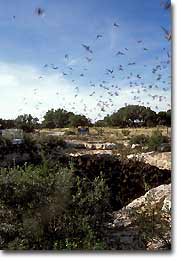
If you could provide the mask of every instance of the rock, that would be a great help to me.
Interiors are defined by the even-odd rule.
[[[124,250],[134,249],[132,250],[140,249],[153,250],[166,249],[170,249],[171,239],[171,184],[167,185],[162,185],[152,189],[148,191],[145,195],[138,198],[134,200],[129,204],[120,210],[113,213],[114,220],[112,224],[109,224],[110,232],[110,237],[116,242],[120,244],[120,249],[126,249]]]
[[[24,143],[24,140],[22,139],[16,139],[16,138],[12,140],[12,144],[15,145],[19,145]]]
[[[81,149],[85,149],[86,148],[84,143],[80,143],[75,141],[66,141],[66,147],[69,148]]]
[[[117,145],[116,144],[107,142],[108,143],[96,142],[98,141],[94,142],[87,142],[72,140],[66,140],[66,144],[67,148],[81,149],[94,150],[111,150],[117,147]]]
[[[131,148],[134,149],[140,147],[140,144],[132,144]]]
[[[105,143],[105,149],[107,150],[108,149],[109,150],[114,149],[118,146],[114,143]]]
[[[123,145],[126,147],[130,147],[130,144],[128,140],[124,141],[123,140]]]
[[[155,166],[161,169],[166,169],[171,170],[171,152],[156,152],[152,151],[150,152],[142,153],[130,154],[126,157],[129,159],[135,158],[136,159],[144,161],[145,163],[149,163],[150,165]]]
[[[105,150],[101,149],[103,150],[83,150],[78,152],[72,153],[68,153],[69,156],[74,157],[86,156],[101,155],[103,156],[104,154],[105,156],[110,155],[111,157],[112,153],[112,150]]]
[[[157,150],[161,152],[170,152],[171,150],[171,144],[167,143],[164,143],[160,144],[160,145]]]
[[[167,213],[169,213],[171,210],[171,193],[168,193],[170,194],[166,196],[163,202],[163,205],[161,210]]]
[[[148,207],[150,204],[150,209],[158,210],[160,209],[161,211],[164,206],[165,200],[172,200],[170,199],[171,193],[171,184],[168,185],[162,185],[158,187],[152,189],[148,191],[145,195],[138,198],[133,201],[125,207],[125,210],[144,210],[145,206]],[[170,212],[170,209],[169,210]]]
[[[95,143],[94,145],[96,150],[101,150],[105,149],[105,144],[103,143]]]
[[[57,132],[59,131],[55,132],[50,132],[46,135],[51,136],[63,136],[67,133],[65,131]]]
[[[127,155],[128,160],[129,159],[133,159],[135,156],[134,154],[129,154],[131,155]]]

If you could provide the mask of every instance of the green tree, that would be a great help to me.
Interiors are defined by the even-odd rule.
[[[16,127],[22,129],[26,132],[31,132],[36,128],[38,127],[38,123],[39,119],[35,117],[35,118],[30,114],[26,114],[22,115],[19,115],[15,120]]]
[[[71,115],[69,119],[69,122],[71,123],[69,123],[71,127],[86,126],[90,126],[91,124],[90,120],[85,117],[87,116],[81,115]]]
[[[156,113],[149,108],[145,107],[146,106],[132,105],[128,105],[128,106],[120,108],[118,111],[109,116],[108,114],[104,119],[104,123],[105,122],[107,126],[111,126],[128,127],[148,126],[155,126],[156,124]]]
[[[69,118],[72,113],[70,113],[65,110],[61,109],[56,109],[58,110],[50,109],[52,110],[48,110],[44,116],[44,119],[42,123],[43,127],[50,128],[60,128],[68,126],[69,122]]]

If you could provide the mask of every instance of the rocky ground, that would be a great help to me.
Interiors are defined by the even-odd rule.
[[[70,140],[65,142],[67,142],[67,148],[74,149],[74,151],[68,153],[72,156],[78,156],[87,154],[91,155],[98,154],[107,154],[111,155],[113,154],[113,150],[117,149],[117,144],[113,143],[105,142],[96,142],[98,141],[87,142],[75,140]],[[144,162],[157,167],[161,169],[167,169],[171,170],[171,152],[156,152],[152,151],[152,152],[129,154],[126,158],[131,159],[143,160]]]
[[[137,198],[121,209],[112,213],[112,223],[106,224],[106,236],[113,247],[113,249],[126,250],[159,250],[163,249],[167,250],[170,249],[171,243],[171,184],[167,185],[162,185],[150,190],[144,195],[138,198]],[[93,141],[73,140],[66,140],[66,148],[64,152],[65,153],[75,157],[82,155],[93,155],[97,154],[104,155],[112,155],[115,150],[117,152],[115,155],[121,156],[122,152],[118,152],[117,151],[117,144],[110,142]],[[127,158],[147,163],[160,169],[171,170],[171,152],[153,152],[145,152],[129,154],[128,153]],[[4,163],[1,159],[1,165],[6,165],[6,162],[11,161],[19,161],[23,159],[25,161],[29,160],[30,155],[26,153],[23,154],[17,153],[6,154],[4,158]],[[127,148],[129,146],[127,142],[123,145]],[[63,153],[64,150],[58,150],[58,153]],[[132,148],[128,151],[132,152]]]
[[[135,158],[135,159],[142,160],[146,163],[150,164],[151,165],[156,166],[161,169],[167,169],[171,170],[171,152],[153,152],[154,151],[150,152],[137,154],[131,154],[127,156],[129,160],[130,159]]]
[[[117,246],[123,250],[143,250],[147,248],[147,250],[169,250],[171,246],[171,184],[167,185],[162,185],[152,189],[148,191],[145,195],[138,198],[134,200],[129,204],[120,210],[113,213],[113,222],[108,224],[107,223],[108,231],[108,240],[112,242],[113,246]]]
[[[162,185],[150,190],[144,195],[134,200],[120,210],[113,213],[112,212],[113,222],[106,224],[106,237],[112,249],[125,250],[147,250],[151,251],[164,250],[171,250],[171,184],[168,185]],[[139,160],[161,169],[171,170],[171,152],[156,152],[152,151],[152,152],[129,154],[127,159]],[[72,156],[78,156],[86,154],[92,155],[97,154],[113,154],[113,150],[116,149],[116,144],[112,143],[102,143],[94,142],[90,143],[82,142],[78,145],[78,140],[68,145],[75,147],[76,151],[69,154]]]

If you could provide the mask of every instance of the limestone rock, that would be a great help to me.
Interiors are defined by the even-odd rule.
[[[129,159],[135,159],[139,160],[144,161],[144,162],[157,167],[161,169],[171,169],[171,152],[157,152],[151,151],[153,152],[141,153],[135,154],[131,154],[126,157]]]
[[[171,184],[167,185],[162,185],[152,189],[148,191],[145,195],[138,198],[134,200],[129,204],[120,210],[113,213],[113,223],[109,223],[110,232],[110,236],[114,242],[119,242],[120,249],[130,250],[131,249],[135,250],[140,249],[155,250],[166,249],[170,249],[171,239]]]
[[[130,210],[130,209],[134,210],[141,209],[142,207],[149,206],[150,204],[151,209],[162,209],[162,208],[164,205],[165,200],[170,200],[171,190],[171,184],[167,185],[162,185],[152,189],[148,191],[145,195],[138,198],[133,201],[125,207],[126,210]]]

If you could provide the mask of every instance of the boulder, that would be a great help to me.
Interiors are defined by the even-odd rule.
[[[158,209],[162,209],[164,205],[165,200],[170,200],[171,192],[171,184],[167,185],[162,185],[152,189],[148,191],[145,195],[138,198],[134,200],[129,204],[125,207],[125,210],[141,210],[144,208],[149,206],[150,205],[151,210],[154,209],[154,210]],[[170,209],[169,210],[170,212]]]
[[[113,213],[113,222],[108,225],[110,232],[111,242],[114,242],[121,247],[117,249],[131,250],[131,249],[135,250],[139,249],[144,250],[153,250],[170,249],[171,241],[171,184],[167,185],[161,185],[148,191],[145,195],[138,198],[134,200],[126,206],[120,210]]]

